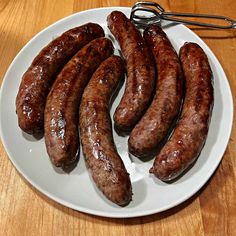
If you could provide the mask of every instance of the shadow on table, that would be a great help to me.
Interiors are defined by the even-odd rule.
[[[188,28],[189,28],[193,31],[200,37],[203,39],[210,39],[219,40],[228,39],[232,39],[236,38],[236,30],[234,29],[216,29],[212,28],[200,27],[188,26]]]

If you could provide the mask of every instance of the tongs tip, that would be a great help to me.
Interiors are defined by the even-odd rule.
[[[171,21],[174,22],[188,24],[197,26],[212,27],[212,28],[225,29],[236,28],[236,21],[224,16],[211,15],[207,14],[201,14],[183,13],[165,12],[164,8],[161,7],[158,3],[154,2],[136,2],[133,6],[131,10],[130,19],[135,25],[143,27],[154,23],[161,24],[161,20]],[[225,23],[219,24],[215,24],[193,21],[184,19],[187,17],[194,17],[201,18],[206,19],[204,18],[219,20],[223,21]],[[146,14],[140,14],[140,12],[144,13]],[[181,17],[183,18],[178,18]]]

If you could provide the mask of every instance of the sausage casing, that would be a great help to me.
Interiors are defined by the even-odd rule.
[[[115,124],[120,130],[131,130],[141,117],[151,101],[154,87],[155,75],[155,69],[153,60],[152,55],[150,51],[146,45],[140,33],[136,28],[132,22],[121,12],[117,11],[113,11],[107,18],[108,23],[108,27],[119,43],[126,62],[127,75],[127,79],[124,93],[120,102],[114,114],[114,118]]]
[[[45,141],[48,154],[53,164],[58,167],[68,166],[75,161],[77,151],[79,147],[78,120],[78,113],[80,100],[85,87],[94,72],[103,60],[110,56],[113,52],[113,46],[110,40],[106,38],[99,38],[93,40],[81,49],[64,67],[57,77],[47,98],[45,110],[45,120],[44,124],[45,136]]]
[[[57,75],[62,68],[77,51],[90,41],[96,38],[104,36],[104,30],[97,24],[90,23],[74,28],[67,31],[44,47],[35,58],[30,66],[23,76],[16,99],[16,109],[19,127],[25,132],[34,135],[43,132],[44,117],[44,113],[46,98],[50,90],[51,86]]]
[[[200,153],[204,145],[207,135],[214,100],[213,96],[212,73],[207,57],[201,47],[194,43],[185,43],[181,49],[179,54],[185,78],[186,95],[185,96],[182,113],[173,134],[161,151],[156,157],[153,166],[150,171],[152,173],[161,180],[166,181],[172,180],[176,178],[194,162]]]
[[[155,95],[153,101],[144,115],[134,128],[131,133],[128,141],[130,153],[139,157],[145,157],[143,156],[153,155],[160,145],[160,144],[170,131],[170,128],[178,114],[180,109],[182,96],[182,82],[183,80],[182,71],[179,59],[166,34],[158,25],[149,25],[144,31],[144,39],[152,51],[156,62],[157,78]]]
[[[96,71],[92,77],[84,92],[81,102],[79,115],[81,141],[87,166],[90,170],[93,179],[97,186],[109,200],[119,205],[125,205],[129,203],[132,197],[131,182],[122,160],[117,151],[113,140],[111,119],[109,113],[109,103],[114,92],[118,84],[119,80],[124,74],[124,64],[120,57],[116,56],[112,56],[105,61],[104,61]]]

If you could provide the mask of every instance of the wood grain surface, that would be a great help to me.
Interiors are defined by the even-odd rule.
[[[102,236],[125,235],[130,236],[145,235],[236,235],[236,130],[234,125],[229,143],[221,163],[212,177],[204,187],[190,199],[178,206],[165,212],[149,216],[129,219],[112,219],[93,216],[75,211],[61,205],[47,198],[24,180],[10,162],[2,144],[0,146],[0,235],[91,235]],[[132,6],[136,1],[100,0],[0,0],[0,78],[2,82],[5,73],[11,62],[20,50],[35,34],[56,21],[73,13],[92,8],[111,6]],[[228,78],[234,98],[236,94],[236,30],[214,30],[190,27],[194,32],[200,36],[216,55],[223,67]],[[198,0],[161,0],[157,1],[168,11],[192,12],[197,13],[211,13],[223,15],[236,19],[236,1],[230,0],[216,0],[212,1]]]

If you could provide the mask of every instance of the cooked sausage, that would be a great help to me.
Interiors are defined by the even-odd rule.
[[[154,61],[152,55],[150,51],[146,45],[140,33],[125,15],[121,12],[117,11],[113,11],[108,17],[108,27],[119,43],[123,54],[126,61],[127,73],[128,78],[126,82],[125,91],[119,105],[116,109],[114,116],[115,125],[121,130],[131,130],[133,127],[139,120],[150,103],[152,97],[154,86],[155,76],[155,72]]]
[[[57,75],[63,67],[76,52],[93,39],[104,36],[104,30],[97,24],[90,23],[68,30],[59,37],[55,39],[40,51],[40,53],[36,56],[28,70],[24,73],[16,99],[16,109],[19,127],[25,132],[33,135],[44,132],[43,131],[44,113],[46,98],[50,90],[51,86]]]
[[[167,36],[163,30],[157,25],[149,25],[144,32],[144,38],[147,44],[151,49],[155,59],[158,78],[157,77],[155,96],[150,106],[144,115],[132,131],[128,140],[129,152],[136,156],[141,157],[153,155],[161,145],[161,143],[170,131],[170,128],[177,116],[180,110],[182,95],[182,83],[183,79],[181,66],[178,57]]]
[[[105,38],[99,38],[92,41],[81,49],[64,67],[57,77],[47,98],[45,110],[45,120],[44,124],[46,148],[49,156],[53,164],[58,167],[63,167],[71,165],[75,160],[77,151],[79,147],[78,120],[78,112],[80,100],[85,87],[94,72],[103,60],[110,56],[113,52],[113,46],[110,40]]]
[[[186,92],[181,117],[172,136],[160,152],[156,157],[154,164],[150,171],[152,173],[161,180],[166,181],[172,180],[176,178],[194,162],[200,153],[204,145],[207,135],[214,100],[213,97],[212,72],[206,55],[199,45],[192,43],[185,43],[183,47],[180,50],[180,61],[181,61],[185,78]]]
[[[81,102],[79,115],[81,141],[87,166],[90,170],[93,179],[97,186],[109,200],[119,205],[125,205],[129,203],[132,197],[131,182],[122,160],[117,151],[113,140],[111,120],[109,113],[109,103],[114,92],[118,84],[119,80],[124,74],[124,67],[123,62],[119,56],[112,56],[105,61],[104,61],[96,71],[92,77],[84,92]]]

